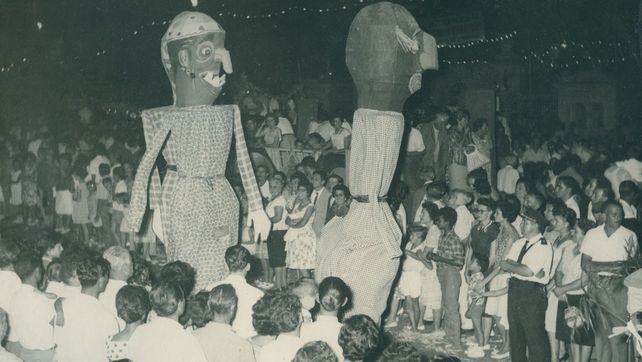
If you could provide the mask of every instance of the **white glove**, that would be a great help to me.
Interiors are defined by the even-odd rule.
[[[266,240],[271,228],[272,224],[269,218],[263,209],[248,212],[247,223],[248,226],[253,226],[254,230],[254,241],[256,242],[260,240]]]

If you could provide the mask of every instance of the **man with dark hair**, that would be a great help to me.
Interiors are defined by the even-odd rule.
[[[208,303],[211,313],[212,321],[202,328],[195,331],[194,335],[199,342],[208,361],[251,362],[255,361],[252,345],[245,339],[241,337],[233,331],[231,325],[235,315],[238,299],[233,286],[229,284],[221,284],[213,288],[209,295],[209,299]]]
[[[254,287],[248,283],[245,278],[250,269],[250,263],[251,255],[247,249],[240,245],[235,245],[228,248],[225,253],[225,260],[230,274],[226,278],[207,287],[208,291],[219,285],[226,284],[232,285],[238,298],[238,305],[236,309],[236,314],[232,326],[235,332],[245,339],[256,335],[252,322],[252,306],[263,296],[263,292],[259,289]]]
[[[331,192],[325,188],[328,177],[326,172],[322,170],[313,171],[312,178],[312,184],[313,190],[310,196],[310,200],[314,206],[315,211],[314,218],[312,225],[313,229],[318,237],[320,234],[322,229],[325,224],[326,218]]]
[[[77,362],[86,361],[104,361],[107,352],[106,347],[106,342],[109,337],[119,332],[119,327],[116,317],[99,302],[98,295],[103,292],[108,281],[110,270],[109,262],[100,256],[89,256],[78,265],[76,273],[81,286],[81,293],[68,299],[56,301],[56,327],[59,331],[57,355],[61,361]]]
[[[54,355],[53,327],[51,323],[55,315],[53,300],[38,289],[43,277],[40,255],[32,252],[22,252],[13,263],[15,271],[22,281],[22,285],[15,294],[8,310],[11,327],[7,349],[26,361],[51,361]],[[16,345],[20,346],[19,350],[15,350]]]
[[[500,263],[501,269],[511,274],[508,292],[508,315],[510,343],[510,356],[513,361],[550,361],[551,356],[550,347],[545,329],[545,314],[548,302],[546,290],[546,286],[551,278],[550,272],[553,260],[553,248],[542,235],[547,223],[546,218],[539,212],[527,207],[522,214],[522,232],[523,238],[514,242],[509,251],[505,260]]]
[[[294,357],[299,348],[303,345],[303,341],[299,337],[302,320],[301,311],[302,306],[298,297],[290,293],[284,292],[275,292],[272,296],[274,322],[277,327],[277,335],[276,339],[264,345],[257,359],[258,362],[262,362],[291,361]]]
[[[610,183],[607,179],[602,177],[597,179],[595,183],[595,187],[590,195],[590,201],[588,205],[588,209],[587,216],[588,220],[595,222],[597,221],[593,212],[593,205],[598,203],[603,204],[606,200],[614,199],[614,195],[613,190]]]
[[[159,276],[159,282],[176,282],[180,287],[185,295],[190,295],[195,287],[196,281],[196,272],[190,264],[182,261],[174,261],[163,266]]]
[[[339,334],[338,340],[339,344],[343,351],[343,356],[346,362],[359,362],[371,357],[379,346],[380,340],[380,331],[375,322],[369,317],[365,315],[354,315],[344,321]]]
[[[146,324],[139,326],[130,338],[127,349],[127,354],[132,361],[141,362],[203,362],[207,360],[198,341],[193,334],[185,330],[178,320],[185,311],[185,296],[179,284],[174,282],[163,281],[150,292],[150,299],[152,307],[157,316]]]
[[[560,198],[565,204],[575,212],[578,218],[580,217],[580,210],[579,205],[576,199],[579,191],[579,185],[575,179],[569,176],[561,176],[557,178],[555,190],[556,196]]]

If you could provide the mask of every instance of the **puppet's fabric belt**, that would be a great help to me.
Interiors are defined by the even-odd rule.
[[[361,203],[369,203],[370,201],[370,197],[367,195],[353,195],[352,198],[353,200],[358,202]],[[383,196],[377,197],[377,202],[382,203],[380,202],[385,202],[387,198],[387,194]]]
[[[224,174],[215,175],[211,176],[195,176],[187,174],[183,172],[178,172],[177,167],[176,165],[167,165],[166,170],[178,173],[178,177],[181,178],[197,179],[208,180],[214,180],[218,179],[225,178]]]

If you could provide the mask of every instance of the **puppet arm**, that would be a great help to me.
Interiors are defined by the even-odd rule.
[[[240,118],[240,111],[238,106],[233,106],[234,120],[234,130],[236,149],[237,161],[244,189],[246,193],[248,201],[248,215],[247,224],[254,226],[254,241],[262,240],[266,240],[271,226],[270,220],[264,210],[262,205],[260,192],[256,182],[255,177],[246,143]]]

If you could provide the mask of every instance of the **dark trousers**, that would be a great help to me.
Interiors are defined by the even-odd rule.
[[[459,307],[459,296],[462,283],[460,269],[457,267],[441,263],[437,263],[437,276],[440,283],[442,295],[442,310],[444,311],[443,326],[449,343],[458,346],[461,344],[460,335],[461,337],[461,323]]]
[[[549,341],[545,329],[545,313],[547,308],[548,302],[545,291],[545,286],[541,284],[530,282],[526,282],[513,278],[509,280],[508,299],[508,314],[510,345],[510,354],[512,362],[550,362],[551,356]]]

